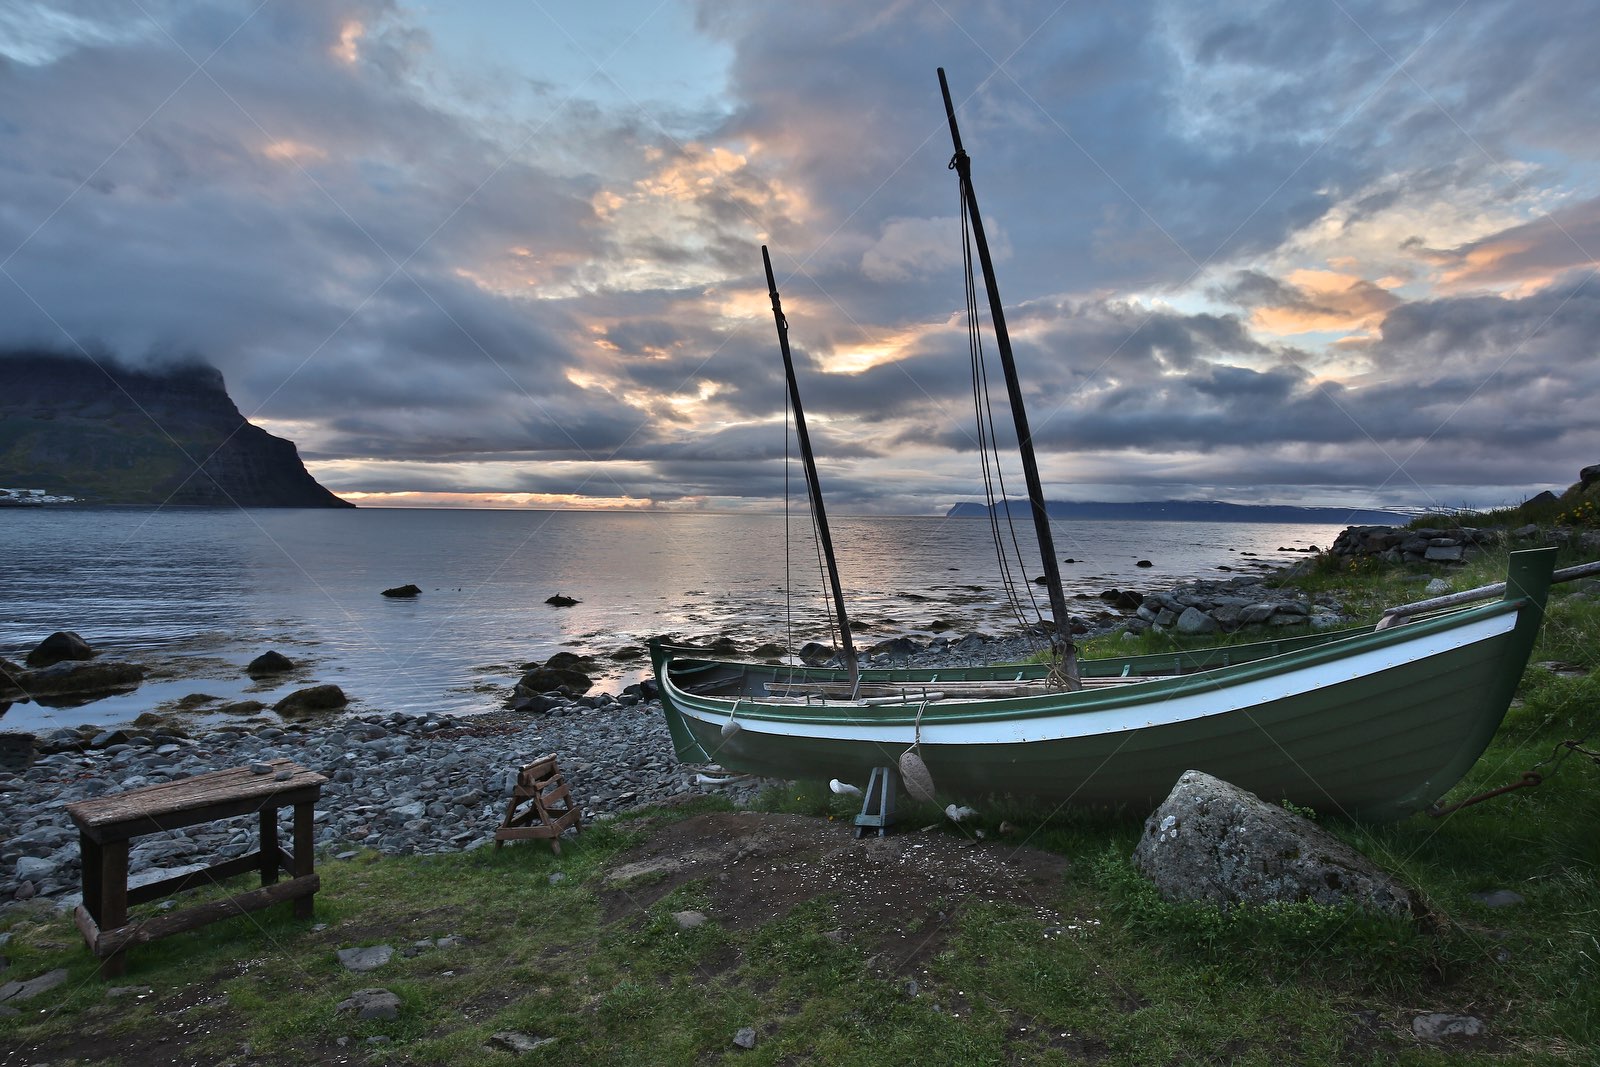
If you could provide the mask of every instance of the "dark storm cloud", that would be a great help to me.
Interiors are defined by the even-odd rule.
[[[566,98],[569,86],[533,86],[551,113],[533,118],[452,98],[415,13],[383,0],[66,7],[81,21],[43,19],[0,65],[0,344],[202,356],[219,366],[246,414],[293,425],[308,456],[406,461],[351,488],[508,489],[503,478],[463,474],[467,460],[563,461],[523,479],[541,492],[618,491],[655,499],[769,497],[781,480],[783,384],[756,246],[770,243],[819,449],[838,463],[828,487],[846,506],[921,509],[948,485],[932,467],[974,447],[965,338],[946,328],[961,302],[956,192],[933,67],[947,66],[999,268],[1036,434],[1048,457],[1118,456],[1126,485],[1170,485],[1174,464],[1193,485],[1394,484],[1396,480],[1517,485],[1538,464],[1565,470],[1600,450],[1593,413],[1599,209],[1591,179],[1600,82],[1590,74],[1598,25],[1574,5],[1249,4],[1218,8],[1169,3],[811,4],[776,17],[760,7],[703,3],[700,24],[731,50],[724,109],[617,108]],[[1294,285],[1293,240],[1457,199],[1516,222],[1487,237],[1417,235],[1404,252],[1437,272],[1401,297],[1356,273],[1342,290]],[[1359,317],[1374,334],[1344,346],[1291,349],[1251,330],[1268,313],[1309,320]],[[1257,316],[1200,313],[1195,284],[1221,277],[1209,297]],[[891,490],[871,467],[899,462]]]
[[[589,185],[541,173],[405,90],[415,40],[405,32],[380,30],[388,5],[364,5],[270,5],[251,16],[249,9],[176,9],[160,31],[123,44],[79,46],[49,65],[11,65],[0,89],[5,113],[25,117],[3,131],[8,211],[0,215],[0,319],[6,340],[56,347],[99,346],[131,359],[171,349],[194,353],[220,366],[246,414],[306,420],[357,409],[377,430],[350,436],[335,422],[319,449],[375,456],[415,454],[416,442],[399,427],[409,411],[510,412],[530,392],[558,404],[584,399],[559,378],[570,357],[554,334],[568,325],[553,307],[537,318],[457,273],[461,264],[503,264],[513,287],[517,264],[504,251],[517,243],[543,254],[586,249]],[[352,65],[331,55],[347,19],[375,24]],[[582,426],[574,435],[596,446],[621,434],[590,434]],[[211,57],[200,75],[185,56]]]

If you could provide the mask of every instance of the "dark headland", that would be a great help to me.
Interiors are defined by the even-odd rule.
[[[221,372],[197,360],[135,370],[107,360],[34,351],[0,352],[0,486],[36,488],[91,504],[280,507],[354,507],[318,484],[305,468],[293,443],[248,422],[228,395]]]
[[[1136,502],[1046,501],[1047,515],[1060,519],[1134,521],[1183,521],[1369,525],[1408,522],[1412,516],[1395,512],[1339,507],[1311,507],[1280,505],[1249,505],[1207,500],[1165,500]],[[947,517],[986,517],[991,513],[988,506],[972,502],[960,502],[949,509]],[[994,505],[997,512],[1012,508],[1017,516],[1027,515],[1028,503],[1021,500],[1007,500]]]

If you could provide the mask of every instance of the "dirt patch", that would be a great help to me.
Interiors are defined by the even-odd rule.
[[[942,949],[961,910],[979,902],[1015,905],[1034,915],[1043,929],[1062,922],[1053,906],[1068,863],[1062,857],[1000,842],[980,842],[940,832],[908,832],[854,839],[852,825],[809,817],[735,812],[700,815],[656,829],[645,842],[621,856],[609,871],[604,899],[607,921],[625,921],[630,912],[639,915],[678,886],[691,882],[702,884],[711,901],[711,918],[731,929],[747,928],[784,917],[796,906],[821,899],[834,914],[838,938],[855,943],[886,972],[908,973]]]

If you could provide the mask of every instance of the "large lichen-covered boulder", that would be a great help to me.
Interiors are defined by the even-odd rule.
[[[1133,855],[1136,866],[1169,902],[1208,901],[1223,906],[1307,901],[1332,906],[1352,903],[1365,910],[1398,916],[1423,916],[1426,910],[1416,894],[1390,877],[1360,853],[1305,818],[1201,771],[1186,771],[1167,798],[1145,823],[1144,833]]]

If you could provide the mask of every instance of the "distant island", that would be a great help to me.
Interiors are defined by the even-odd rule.
[[[248,422],[233,403],[218,369],[197,361],[145,369],[128,368],[109,361],[37,351],[0,352],[0,486],[38,487],[39,492],[88,504],[237,506],[246,507],[355,507],[318,484],[304,467],[295,445]]]
[[[1339,507],[1308,507],[1281,505],[1249,505],[1207,500],[1165,500],[1136,502],[1046,501],[1047,514],[1053,519],[1138,521],[1183,521],[1371,525],[1409,522],[1413,516],[1397,512]],[[990,507],[975,502],[961,502],[950,508],[946,517],[989,517]],[[1016,517],[1026,517],[1029,513],[1028,501],[1008,500],[995,504],[995,510],[1011,509]]]

